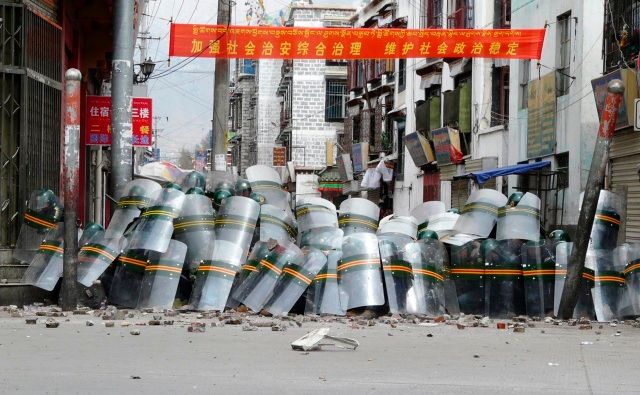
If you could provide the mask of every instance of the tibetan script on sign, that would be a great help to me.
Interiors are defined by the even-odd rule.
[[[171,24],[169,56],[256,59],[268,58],[277,59],[359,59],[424,58],[474,58],[540,59],[545,29],[412,29],[328,28],[249,26],[230,26],[183,24]]]

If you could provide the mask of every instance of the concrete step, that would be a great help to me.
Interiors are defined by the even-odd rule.
[[[47,299],[51,301],[57,301],[57,295],[55,291],[51,292],[45,291],[39,288],[29,285],[17,283],[8,283],[6,284],[0,284],[0,306],[15,305],[20,307],[38,302],[42,303]]]
[[[0,280],[6,279],[10,282],[19,282],[29,265],[13,264],[0,264]]]

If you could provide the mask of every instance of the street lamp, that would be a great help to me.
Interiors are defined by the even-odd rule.
[[[137,73],[134,72],[134,84],[146,82],[155,69],[155,64],[150,57],[141,64],[136,64],[136,66],[139,66],[139,72]]]

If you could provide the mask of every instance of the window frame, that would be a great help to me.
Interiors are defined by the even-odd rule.
[[[528,105],[529,85],[530,81],[531,61],[529,60],[520,60],[519,86],[519,109],[528,109]]]
[[[556,96],[559,97],[569,94],[571,83],[571,71],[570,67],[571,61],[571,46],[572,42],[571,31],[571,10],[557,17],[556,36],[556,45],[557,49],[556,56]]]
[[[347,102],[349,98],[348,88],[346,79],[327,78],[325,84],[325,122],[343,122],[343,121],[347,114]],[[343,88],[342,93],[331,91],[331,87],[335,87],[339,85]],[[332,110],[332,107],[337,104],[340,99],[341,96],[341,106],[340,110],[336,111]],[[335,115],[338,111],[339,113],[337,117],[331,115]]]

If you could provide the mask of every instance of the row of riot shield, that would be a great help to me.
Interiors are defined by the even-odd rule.
[[[567,268],[563,264],[564,254],[559,246],[558,250],[560,255],[556,257],[557,242],[552,240],[530,241],[515,239],[500,240],[487,239],[482,241],[474,240],[460,246],[450,246],[450,273],[455,282],[460,308],[463,313],[488,316],[494,318],[509,318],[519,315],[526,314],[532,317],[541,317],[554,315],[554,306],[560,296],[557,291],[559,282],[563,283]]]

